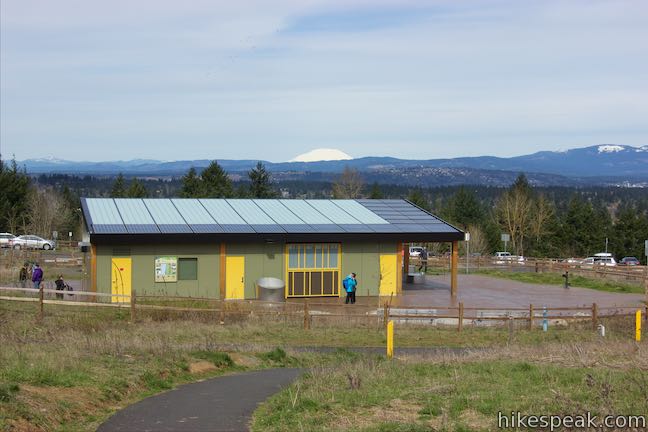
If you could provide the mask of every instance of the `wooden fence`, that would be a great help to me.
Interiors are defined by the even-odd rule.
[[[161,311],[184,313],[206,314],[220,324],[251,319],[281,321],[293,323],[301,322],[307,331],[314,325],[355,324],[363,323],[368,325],[385,326],[391,319],[401,324],[453,326],[461,333],[465,325],[481,326],[493,321],[513,326],[515,322],[525,322],[528,329],[539,326],[543,320],[562,320],[591,321],[592,328],[596,329],[601,318],[635,315],[637,308],[645,309],[644,319],[648,318],[648,305],[627,305],[608,307],[600,307],[595,303],[585,306],[546,307],[530,304],[528,308],[503,308],[467,306],[460,302],[456,306],[436,305],[410,307],[406,306],[392,306],[390,298],[382,298],[381,305],[326,303],[306,300],[302,301],[270,302],[255,300],[225,300],[189,297],[138,296],[134,291],[131,296],[77,291],[71,293],[43,287],[39,289],[6,287],[0,287],[0,300],[9,301],[37,302],[37,319],[42,320],[45,315],[45,305],[122,308],[130,310],[130,319],[134,322],[140,312]],[[181,306],[186,302],[190,306]]]

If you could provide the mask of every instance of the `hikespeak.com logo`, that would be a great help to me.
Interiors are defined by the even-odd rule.
[[[589,412],[583,414],[573,415],[532,415],[516,412],[504,413],[500,411],[498,414],[498,429],[529,429],[538,428],[553,431],[566,428],[573,429],[597,429],[601,428],[608,429],[645,429],[647,424],[646,416],[640,415],[609,415],[600,417]]]

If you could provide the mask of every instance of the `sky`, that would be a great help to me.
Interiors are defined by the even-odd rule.
[[[19,160],[52,156],[63,159],[96,161],[142,159],[176,160],[199,159],[258,159],[279,162],[316,148],[337,148],[354,157],[381,156],[422,159],[483,155],[510,156],[608,143],[648,145],[648,4],[645,0],[503,1],[313,0],[239,1],[203,0],[0,0],[0,151],[5,159],[14,156]]]

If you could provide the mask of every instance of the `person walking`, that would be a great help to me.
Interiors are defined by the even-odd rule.
[[[66,290],[68,287],[64,280],[63,275],[59,275],[55,282],[57,291],[61,291],[61,293],[56,292],[56,298],[59,299],[63,299],[63,295],[62,291]]]
[[[420,261],[419,272],[426,273],[427,273],[428,261],[428,254],[426,250],[427,249],[422,249],[419,256]]]
[[[27,288],[27,283],[29,270],[28,269],[29,263],[25,262],[19,273],[19,282],[21,287],[23,288]]]
[[[35,289],[39,289],[44,277],[44,273],[43,271],[38,264],[38,263],[33,264],[32,280]]]
[[[343,285],[346,291],[346,295],[345,304],[350,304],[348,303],[354,304],[356,300],[355,296],[356,292],[357,285],[356,274],[351,272],[343,281]]]

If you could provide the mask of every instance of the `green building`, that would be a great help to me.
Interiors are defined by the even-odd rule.
[[[260,277],[273,277],[285,281],[285,297],[304,297],[341,296],[341,280],[351,272],[356,273],[359,284],[357,295],[398,295],[402,289],[402,269],[410,254],[403,254],[404,245],[410,242],[453,242],[452,292],[456,294],[457,242],[464,239],[463,232],[405,200],[294,200],[272,199],[140,199],[82,198],[84,224],[91,246],[91,285],[94,292],[114,294],[113,301],[125,301],[119,295],[129,295],[133,289],[139,294],[230,299],[253,299],[258,297],[256,282]]]

